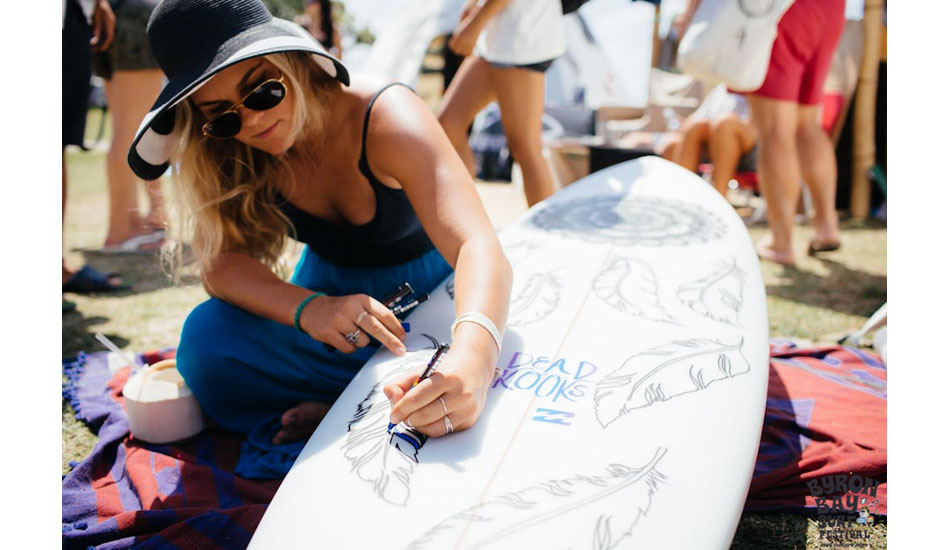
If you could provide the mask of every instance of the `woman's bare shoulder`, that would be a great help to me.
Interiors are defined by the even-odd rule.
[[[368,103],[372,96],[388,84],[392,83],[392,81],[378,75],[367,73],[353,73],[351,76],[350,85],[343,87],[344,94],[354,98],[359,98]]]

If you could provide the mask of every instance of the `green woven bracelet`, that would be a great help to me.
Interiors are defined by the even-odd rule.
[[[315,292],[303,300],[298,307],[295,313],[294,320],[294,327],[301,332],[305,332],[300,324],[300,318],[303,310],[308,303],[315,298],[319,296],[326,296],[326,294],[319,292]]]

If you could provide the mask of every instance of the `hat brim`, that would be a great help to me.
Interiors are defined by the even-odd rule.
[[[345,85],[349,85],[349,74],[343,63],[331,55],[303,28],[289,21],[273,18],[270,22],[253,27],[231,38],[215,51],[203,56],[198,54],[186,64],[168,81],[140,125],[133,140],[128,157],[129,165],[137,176],[148,181],[161,177],[169,167],[170,145],[170,136],[174,123],[174,107],[189,96],[219,72],[237,63],[259,56],[281,52],[298,51],[312,54],[311,58],[322,70]]]

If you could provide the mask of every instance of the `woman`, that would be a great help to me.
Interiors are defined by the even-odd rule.
[[[338,58],[342,56],[341,36],[333,18],[333,8],[331,0],[304,0],[304,13],[302,18],[308,30],[329,53]]]
[[[480,415],[500,347],[500,328],[506,323],[512,272],[463,164],[424,103],[404,86],[386,86],[358,76],[351,82],[345,68],[300,27],[272,17],[259,0],[166,0],[157,7],[147,29],[152,49],[169,80],[132,146],[129,163],[146,180],[158,177],[172,161],[177,163],[174,186],[205,286],[212,298],[194,309],[183,326],[177,365],[208,415],[226,429],[248,435],[236,472],[246,477],[279,476],[286,472],[329,406],[374,351],[370,336],[398,355],[405,353],[405,334],[393,313],[376,300],[407,280],[418,291],[430,291],[455,269],[457,314],[472,322],[455,323],[451,350],[434,376],[412,389],[415,372],[384,387],[394,405],[391,422],[405,421],[432,437],[471,427]],[[289,283],[274,274],[287,233],[308,244]]]
[[[543,157],[541,136],[544,107],[544,74],[554,60],[567,50],[560,0],[466,0],[460,22],[449,41],[449,48],[460,56],[466,57],[445,93],[438,119],[470,172],[474,175],[474,158],[468,144],[468,130],[478,112],[492,101],[498,102],[509,151],[521,167],[527,204],[531,206],[553,194],[556,190],[553,177]]]
[[[755,244],[760,258],[788,266],[795,265],[795,252],[793,248],[794,219],[800,193],[800,182],[804,178],[814,204],[814,237],[807,249],[809,255],[836,250],[841,246],[835,201],[837,168],[833,145],[821,126],[818,115],[824,84],[836,47],[844,28],[845,0],[795,0],[779,21],[765,78],[760,88],[746,94],[751,117],[759,138],[757,171],[759,184],[765,197],[770,232]],[[695,14],[700,0],[691,0],[675,24],[681,35]]]
[[[105,242],[100,251],[104,253],[129,253],[155,251],[160,248],[164,235],[165,220],[160,180],[146,184],[150,212],[144,217],[139,214],[138,190],[141,183],[129,169],[125,157],[137,129],[137,125],[147,111],[148,102],[162,87],[163,75],[150,53],[145,34],[146,23],[158,0],[113,0],[116,23],[114,40],[111,47],[93,56],[94,73],[105,80],[105,94],[111,117],[113,134],[106,164],[109,188],[109,221]]]

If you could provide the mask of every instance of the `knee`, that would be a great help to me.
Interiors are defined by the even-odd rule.
[[[226,369],[226,359],[224,351],[228,347],[225,341],[227,312],[223,309],[230,306],[220,300],[212,298],[194,308],[184,323],[176,356],[178,369],[193,392],[199,396],[220,379],[221,370]]]
[[[817,122],[801,124],[795,129],[795,139],[799,146],[807,146],[818,143],[830,143],[830,139]]]
[[[699,118],[688,118],[684,123],[681,130],[684,135],[684,139],[703,139],[709,137],[711,126],[709,119]]]
[[[540,131],[535,135],[528,135],[520,133],[510,135],[506,134],[507,146],[513,158],[517,161],[522,164],[533,158],[542,159],[542,146]]]
[[[763,149],[787,149],[794,150],[799,137],[796,128],[777,125],[765,125],[757,128],[760,143]]]
[[[727,114],[719,117],[711,123],[711,132],[714,138],[717,137],[724,137],[739,134],[741,122],[735,114]]]
[[[657,153],[658,152],[661,157],[667,160],[675,162],[678,160],[679,150],[682,144],[682,134],[676,133],[659,144]]]

